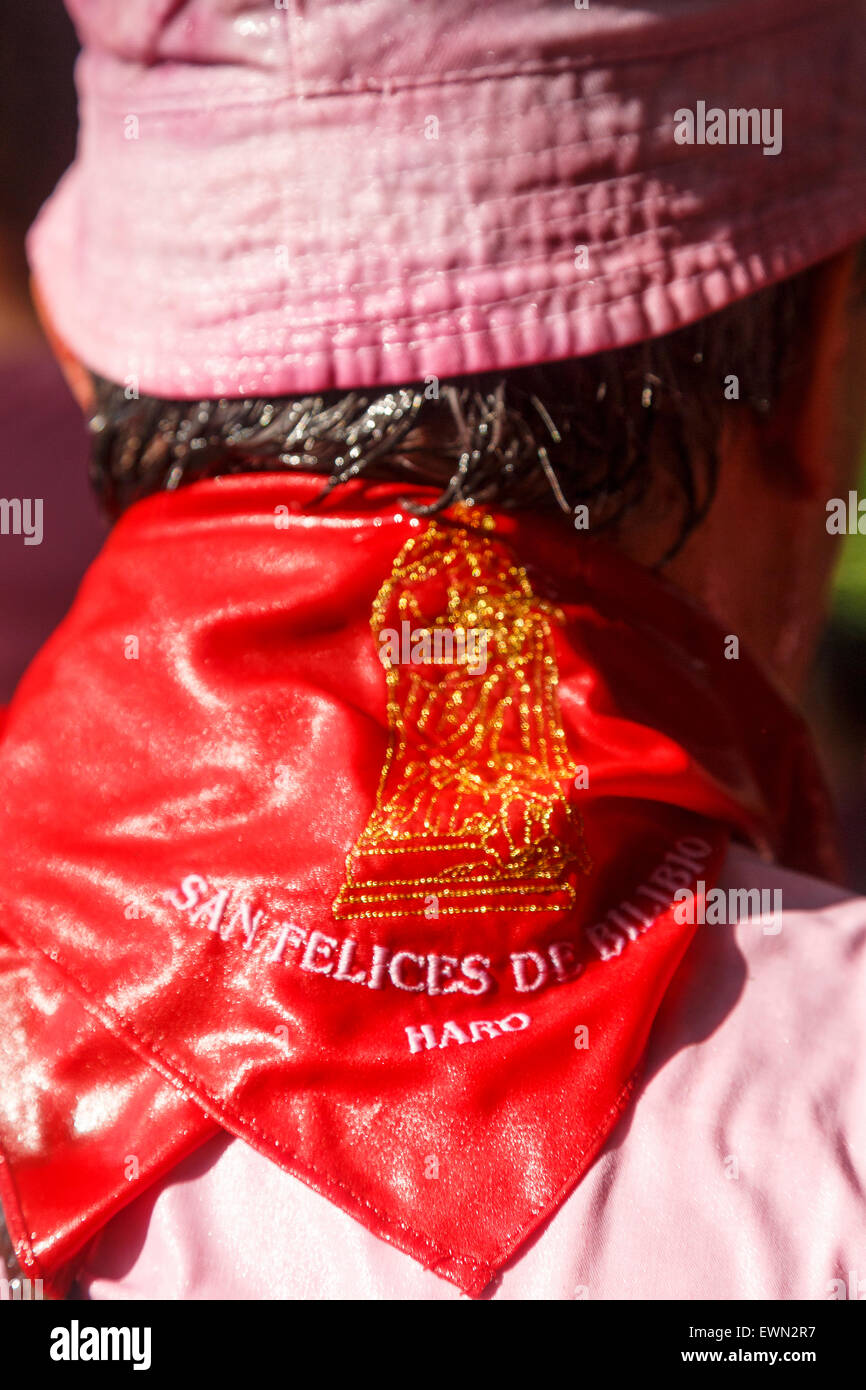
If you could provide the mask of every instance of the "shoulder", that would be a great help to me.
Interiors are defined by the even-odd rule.
[[[752,978],[772,977],[774,985],[786,984],[785,999],[795,1007],[845,1006],[859,1002],[861,1014],[866,973],[866,899],[839,887],[762,861],[753,851],[734,845],[726,858],[719,884],[733,911],[728,918]]]
[[[767,863],[751,848],[736,843],[731,846],[723,866],[721,881],[727,886],[748,886],[778,890],[783,893],[786,905],[790,910],[818,912],[847,904],[859,904],[861,911],[866,907],[866,899],[853,894],[844,888],[772,863]]]
[[[744,915],[701,926],[661,1008],[650,1044],[644,1089],[618,1163],[621,1186],[638,1188],[639,1168],[651,1163],[671,1260],[655,1272],[671,1296],[695,1296],[695,1285],[718,1297],[824,1298],[863,1261],[866,1236],[866,901],[839,888],[764,862],[749,849],[733,847],[717,885]]]
[[[866,1022],[866,900],[841,888],[763,861],[754,851],[735,845],[729,852],[718,883],[720,921],[701,925],[663,1009],[661,1037],[682,1047],[691,1037],[709,1044],[693,1062],[721,1078],[732,1073],[760,1090],[782,1083],[807,1104],[810,1089],[830,1084],[839,1102],[856,1099],[842,1085],[841,1078],[864,1066]]]

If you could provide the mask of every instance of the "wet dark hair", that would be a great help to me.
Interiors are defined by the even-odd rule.
[[[510,371],[311,396],[207,400],[130,399],[129,389],[95,376],[92,418],[92,478],[106,512],[113,517],[144,495],[222,474],[256,471],[303,471],[324,474],[323,495],[356,476],[431,484],[439,494],[430,505],[406,504],[427,515],[459,500],[509,507],[588,507],[593,531],[609,525],[639,501],[648,483],[650,447],[660,432],[664,447],[654,451],[676,477],[682,499],[682,521],[673,552],[703,517],[714,495],[722,420],[732,398],[759,415],[768,415],[806,366],[816,270],[810,270],[755,294],[674,333],[613,352]]]

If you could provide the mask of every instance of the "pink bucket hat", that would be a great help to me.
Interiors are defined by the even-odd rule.
[[[120,383],[133,379],[141,391],[183,397],[291,393],[419,380],[593,353],[668,332],[840,249],[866,234],[866,8],[862,0],[490,0],[127,0],[70,0],[84,48],[77,70],[82,119],[77,159],[37,218],[28,243],[38,291],[59,336],[87,366]]]

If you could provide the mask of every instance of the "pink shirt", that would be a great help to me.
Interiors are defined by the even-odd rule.
[[[720,887],[781,890],[780,918],[701,928],[658,1018],[636,1103],[583,1181],[533,1242],[519,1253],[487,1295],[504,1299],[675,1299],[740,1298],[829,1299],[866,1294],[866,901],[802,876],[766,866],[750,851],[735,847],[728,856]],[[237,1140],[221,1138],[208,1144],[113,1220],[88,1254],[80,1287],[87,1298],[268,1299],[455,1299],[456,1288],[375,1237],[343,1212]]]

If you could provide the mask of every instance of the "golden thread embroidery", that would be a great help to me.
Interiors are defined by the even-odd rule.
[[[394,664],[385,656],[390,741],[372,816],[347,858],[345,880],[333,905],[334,918],[423,917],[430,895],[436,896],[437,914],[458,915],[508,910],[562,913],[575,903],[577,878],[591,869],[580,816],[567,799],[576,770],[567,752],[557,693],[558,676],[551,624],[564,621],[560,610],[535,597],[524,569],[515,564],[506,546],[492,535],[492,519],[472,508],[459,509],[466,526],[434,523],[405,543],[373,606],[370,625],[378,647],[380,632],[408,620],[428,632],[439,628],[487,630],[487,670],[473,674],[464,664]],[[428,856],[440,856],[434,873]]]

